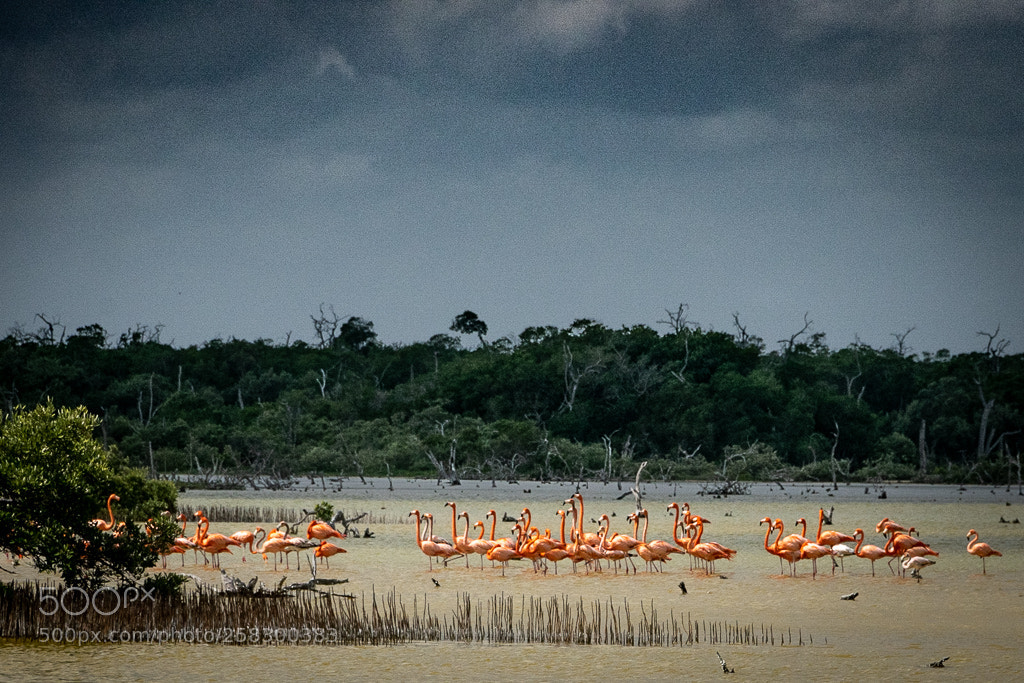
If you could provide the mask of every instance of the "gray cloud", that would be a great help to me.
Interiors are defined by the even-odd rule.
[[[774,341],[809,312],[833,342],[887,344],[890,332],[917,325],[920,347],[972,347],[976,330],[997,325],[1019,340],[1022,287],[1009,254],[1021,254],[1024,181],[1018,46],[1023,21],[1020,3],[891,3],[521,2],[466,2],[262,3],[257,10],[217,2],[100,11],[75,4],[16,6],[0,32],[0,133],[10,145],[0,176],[9,216],[3,227],[2,283],[9,294],[1,324],[30,321],[35,312],[57,314],[73,325],[99,322],[117,330],[137,322],[164,322],[170,336],[191,344],[219,335],[282,338],[287,331],[308,334],[308,315],[322,301],[373,320],[385,341],[414,341],[445,330],[453,313],[472,307],[501,335],[535,324],[564,325],[583,314],[613,324],[653,323],[675,301],[689,301],[698,320],[725,329],[738,309],[755,333]]]

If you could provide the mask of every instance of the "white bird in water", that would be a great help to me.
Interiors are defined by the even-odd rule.
[[[911,570],[911,575],[920,580],[920,569],[935,564],[935,560],[927,556],[913,556],[906,554],[901,565],[904,571]]]
[[[841,571],[845,571],[843,564],[843,559],[845,556],[854,555],[855,553],[854,549],[843,543],[840,543],[832,546],[832,553],[834,557],[838,557],[840,560]],[[835,563],[833,559],[833,574],[834,572]]]

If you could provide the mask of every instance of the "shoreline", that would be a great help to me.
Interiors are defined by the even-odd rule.
[[[269,500],[303,498],[322,500],[341,497],[358,500],[417,500],[428,498],[484,499],[502,501],[537,500],[564,500],[578,490],[589,500],[600,502],[631,499],[632,482],[547,482],[524,480],[516,482],[463,479],[459,485],[440,484],[434,479],[367,477],[364,482],[357,477],[315,479],[313,484],[307,476],[289,487],[275,490],[190,488],[180,479],[172,480],[187,487],[179,493],[179,498],[231,498],[259,494]],[[674,482],[640,482],[640,492],[644,499],[681,499],[690,501],[731,500],[758,502],[810,500],[824,504],[833,501],[888,504],[899,503],[951,503],[1024,505],[1024,495],[1019,494],[1017,487],[972,485],[901,483],[841,483],[836,491],[831,485],[817,482],[743,482],[749,486],[746,494],[717,495],[706,493],[707,482],[697,481]]]

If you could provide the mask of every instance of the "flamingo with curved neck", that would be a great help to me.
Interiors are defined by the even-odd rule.
[[[115,521],[112,509],[112,501],[117,500],[117,501],[121,500],[117,494],[109,494],[106,505],[110,521],[103,520],[98,518],[91,521],[90,524],[91,524],[101,531],[110,531],[115,525]]]
[[[878,560],[890,554],[884,549],[872,544],[863,545],[864,540],[864,533],[863,529],[859,528],[855,530],[854,536],[858,539],[854,553],[856,556],[867,559],[871,561],[872,576],[875,576],[874,563]]]
[[[784,575],[784,570],[783,559],[784,551],[778,548],[778,542],[781,537],[781,529],[775,543],[770,546],[769,541],[772,532],[777,528],[773,521],[770,517],[766,517],[759,521],[759,526],[763,524],[767,524],[767,528],[764,543],[764,548],[768,553],[779,557],[780,563],[780,574]]]
[[[967,548],[967,552],[981,558],[983,562],[983,574],[986,574],[985,561],[986,558],[992,556],[1002,556],[1002,553],[992,548],[989,544],[978,541],[978,533],[972,528],[966,536],[968,539]],[[971,541],[971,536],[975,537]]]
[[[445,503],[445,506],[451,508],[452,516],[452,529],[453,547],[465,556],[466,563],[466,567],[469,568],[469,554],[473,552],[469,547],[469,540],[468,536],[469,530],[468,512],[466,516],[466,533],[460,536],[457,532],[457,521],[456,502],[450,501]]]
[[[824,519],[824,511],[821,507],[819,510],[819,521],[816,538],[816,543],[832,547],[841,543],[855,542],[855,540],[853,536],[830,530],[822,531]]]
[[[736,552],[719,544],[711,542],[701,542],[704,524],[703,520],[698,516],[694,516],[693,520],[687,528],[696,528],[696,533],[691,547],[687,552],[695,557],[704,561],[707,563],[707,574],[714,574],[714,562],[719,559],[730,559]]]
[[[206,517],[202,516],[198,524],[197,533],[199,537],[198,544],[203,551],[213,555],[213,566],[219,568],[220,566],[219,555],[225,552],[231,553],[230,546],[236,546],[241,547],[242,543],[237,540],[219,533],[209,534],[208,531],[210,523]]]

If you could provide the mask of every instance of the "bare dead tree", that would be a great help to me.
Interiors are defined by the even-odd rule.
[[[428,458],[437,471],[438,475],[437,484],[440,486],[446,477],[446,473],[444,467],[440,462],[431,449],[427,449],[426,454]]]
[[[837,477],[840,470],[839,462],[836,458],[836,452],[839,441],[839,427],[838,422],[834,420],[835,431],[833,434],[833,441],[830,456],[830,467],[832,479],[833,490],[838,491]]]
[[[667,320],[661,320],[655,321],[659,324],[664,324],[670,327],[674,333],[679,333],[687,330],[692,326],[700,326],[697,322],[688,320],[688,314],[689,304],[679,303],[675,312],[670,309],[665,309],[667,316]]]
[[[449,460],[449,480],[451,485],[460,485],[461,483],[460,479],[457,474],[456,467],[457,439],[453,438],[450,443]]]
[[[337,338],[342,324],[341,318],[334,310],[333,305],[329,306],[329,315],[325,310],[325,305],[321,303],[319,309],[319,317],[316,315],[311,315],[316,339],[316,346],[321,349],[331,347]]]
[[[906,344],[906,340],[910,333],[914,331],[917,327],[912,327],[901,333],[890,333],[896,340],[896,345],[895,349],[899,355],[905,357],[914,349]]]
[[[155,373],[151,373],[148,382],[148,409],[144,414],[144,394],[145,390],[140,389],[137,400],[137,407],[139,415],[139,420],[142,426],[148,426],[151,422],[153,417],[163,404],[159,406],[154,407],[154,392],[153,385]]]
[[[698,327],[699,323],[688,319],[689,304],[680,303],[675,311],[664,309],[667,315],[666,319],[656,321],[657,323],[669,326],[673,333],[677,335],[682,334],[684,345],[684,356],[681,367],[674,370],[669,370],[669,374],[680,382],[685,384],[686,380],[684,375],[689,359],[689,338],[692,327]]]
[[[976,377],[975,381],[982,406],[982,411],[979,421],[979,427],[977,453],[977,462],[980,463],[988,457],[992,452],[1003,444],[1006,437],[1020,433],[1021,430],[1004,431],[997,436],[994,428],[989,429],[989,422],[995,403],[995,398],[986,399],[981,379]]]
[[[1018,496],[1024,496],[1024,478],[1022,478],[1022,471],[1021,454],[1019,450],[1015,456],[1010,456],[1009,449],[1004,443],[1004,449],[1008,464],[1008,468],[1011,473],[1008,477],[1006,492],[1009,492],[1011,488],[1012,473],[1012,469],[1016,468],[1016,480],[1018,488]]]
[[[806,312],[804,316],[804,323],[803,327],[792,335],[787,339],[778,340],[778,343],[782,345],[785,353],[788,354],[792,353],[796,345],[797,339],[807,333],[813,324],[813,322],[809,318],[809,312]]]
[[[636,510],[638,513],[643,509],[642,502],[642,495],[639,487],[639,483],[642,472],[649,462],[645,461],[640,464],[636,473],[634,485],[630,490],[635,499],[636,505]]]
[[[605,457],[602,469],[602,477],[603,483],[607,484],[609,480],[613,455],[612,440],[610,433],[601,437],[605,447]]]
[[[688,365],[690,351],[689,348],[689,336],[687,333],[684,337],[684,356],[681,367],[675,370],[669,370],[669,373],[682,384],[686,384],[685,371]]]
[[[356,471],[356,475],[360,480],[362,484],[366,484],[364,473],[364,469],[363,465],[357,457],[352,457],[351,461]],[[388,466],[388,470],[390,473],[390,469]]]
[[[691,459],[696,456],[700,449],[703,444],[699,444],[691,453],[683,448],[682,445],[677,445],[677,452],[686,460]]]
[[[977,460],[980,462],[995,448],[996,444],[994,430],[990,432],[988,428],[988,424],[995,402],[994,398],[986,400],[982,383],[980,377],[976,377],[975,382],[977,386],[979,398],[982,404],[982,412],[979,421],[979,430],[977,450]]]
[[[118,347],[123,348],[136,344],[159,343],[161,332],[164,326],[163,324],[158,324],[151,328],[148,325],[136,324],[134,329],[130,328],[119,336]]]
[[[36,341],[45,345],[58,345],[63,343],[66,331],[66,327],[58,321],[50,321],[42,314],[37,313],[35,317],[42,321],[44,325],[34,336]],[[60,336],[57,340],[56,333],[56,327],[60,327]]]
[[[999,371],[998,362],[1011,342],[1007,339],[999,338],[1000,327],[998,324],[996,330],[990,333],[978,330],[977,334],[987,338],[985,353],[989,358],[995,361],[994,368],[995,373]]]
[[[744,494],[749,493],[749,485],[739,481],[739,476],[746,468],[746,455],[752,452],[758,442],[754,442],[744,451],[739,451],[727,454],[723,459],[721,473],[717,475],[717,482],[706,482],[701,485],[702,493],[714,496]],[[744,465],[737,470],[735,476],[730,476],[729,467],[732,462],[740,459]]]
[[[580,384],[584,378],[599,371],[603,366],[602,358],[597,358],[581,368],[575,364],[573,355],[568,343],[563,342],[563,367],[564,387],[563,402],[558,412],[572,412],[575,400]]]
[[[918,443],[919,457],[919,470],[920,476],[924,477],[927,473],[928,449],[926,439],[926,421],[923,417],[920,422]]]
[[[325,390],[327,382],[327,377],[326,372],[322,367],[320,370],[320,377],[315,380],[321,392],[322,398],[325,398]]]
[[[855,353],[856,367],[857,371],[856,374],[850,375],[848,373],[845,377],[848,397],[853,397],[853,388],[856,381],[863,373],[860,362],[859,345]],[[857,401],[860,402],[866,387],[866,385],[862,385],[856,397]]]
[[[763,346],[763,341],[759,336],[748,334],[746,326],[741,324],[738,311],[732,314],[734,327],[737,329],[736,340],[737,345],[741,347],[747,347],[754,346],[760,348]]]
[[[628,353],[622,349],[615,349],[615,366],[617,371],[625,380],[637,396],[644,396],[652,388],[661,382],[660,369],[651,363],[649,356],[645,355],[635,361],[631,360]]]

